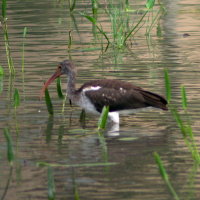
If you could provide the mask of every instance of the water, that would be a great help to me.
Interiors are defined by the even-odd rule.
[[[178,128],[170,113],[156,110],[129,115],[121,118],[119,135],[110,135],[109,130],[104,133],[105,137],[99,136],[96,129],[98,118],[87,114],[85,125],[79,121],[81,109],[67,104],[63,115],[62,111],[62,101],[57,98],[55,83],[49,87],[55,111],[54,117],[49,117],[44,100],[39,99],[40,91],[45,80],[47,80],[55,70],[58,63],[68,57],[67,47],[69,30],[72,30],[73,41],[71,48],[71,56],[79,70],[77,82],[79,86],[86,81],[101,78],[114,78],[128,81],[153,92],[165,95],[164,82],[164,68],[168,68],[172,83],[172,102],[177,104],[180,111],[180,86],[185,85],[187,93],[189,106],[188,112],[191,117],[192,125],[198,143],[199,140],[199,65],[200,61],[199,54],[199,24],[200,19],[199,10],[199,4],[197,0],[192,3],[188,1],[164,1],[168,13],[162,18],[163,36],[158,38],[153,31],[150,49],[148,49],[147,42],[144,34],[145,28],[135,36],[129,51],[115,51],[109,48],[106,54],[101,53],[100,41],[95,42],[91,24],[79,14],[80,10],[91,14],[90,1],[78,1],[74,16],[70,16],[65,3],[45,0],[41,2],[30,1],[8,1],[8,24],[13,58],[17,73],[14,79],[9,78],[6,67],[6,59],[2,33],[0,37],[0,63],[6,71],[3,81],[3,90],[0,94],[0,125],[1,129],[0,166],[0,196],[5,190],[9,173],[9,166],[6,156],[6,143],[3,133],[3,127],[9,127],[12,136],[15,149],[15,156],[14,169],[5,199],[47,199],[47,167],[37,167],[37,162],[44,162],[56,164],[75,164],[113,162],[118,164],[113,166],[81,167],[68,168],[63,166],[53,167],[57,199],[73,199],[75,185],[81,199],[93,200],[98,199],[156,199],[173,199],[161,177],[153,157],[153,152],[158,152],[161,156],[172,183],[181,199],[199,199],[199,174],[194,172],[192,159]],[[25,68],[24,79],[21,73],[21,60],[22,36],[24,25],[28,28],[27,38],[25,42]],[[12,104],[12,95],[14,88],[18,88],[21,96],[21,106],[17,109],[16,118]],[[108,29],[108,18],[101,9],[99,15],[104,18],[102,26]],[[64,91],[66,78],[62,77]],[[144,3],[138,2],[137,9]],[[104,2],[101,2],[100,7],[104,7]]]

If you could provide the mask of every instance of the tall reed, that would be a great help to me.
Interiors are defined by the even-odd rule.
[[[2,19],[2,24],[4,39],[5,46],[6,50],[6,54],[9,70],[10,74],[14,75],[15,74],[15,70],[13,60],[11,55],[11,51],[9,41],[8,31],[7,20],[7,0],[2,0],[2,15],[3,21]]]
[[[159,171],[161,175],[161,176],[166,184],[169,190],[173,196],[175,200],[179,200],[180,199],[177,194],[171,183],[169,179],[169,177],[163,164],[161,159],[160,158],[159,154],[156,152],[154,152],[154,155],[153,153],[155,161],[159,169]]]
[[[24,54],[25,42],[27,31],[27,27],[24,27],[23,34],[22,48],[22,72],[24,72]]]

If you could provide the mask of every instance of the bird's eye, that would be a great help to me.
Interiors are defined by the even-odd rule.
[[[59,64],[58,69],[62,70],[61,69],[61,66]]]

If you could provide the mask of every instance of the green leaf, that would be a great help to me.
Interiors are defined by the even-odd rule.
[[[48,199],[51,200],[55,200],[55,195],[56,193],[54,180],[53,169],[50,167],[48,167]]]
[[[170,102],[171,98],[171,84],[169,76],[168,71],[166,68],[164,71],[165,82],[166,94],[166,95],[168,103]]]
[[[115,162],[110,162],[94,163],[89,163],[73,164],[60,164],[54,163],[56,164],[44,162],[37,162],[37,166],[42,167],[64,167],[68,168],[83,167],[95,167],[108,166],[115,165],[119,164]]]
[[[60,99],[64,99],[64,94],[63,96],[61,85],[61,80],[59,76],[57,79],[57,92],[58,96]]]
[[[96,19],[95,18],[85,14],[86,13],[79,13],[86,18],[95,25],[97,24]]]
[[[155,151],[153,155],[154,155],[155,162],[156,162],[159,169],[161,175],[169,190],[173,196],[175,200],[180,200],[180,199],[177,194],[172,185],[169,179],[168,175],[162,162],[158,153],[156,152]]]
[[[50,115],[53,115],[54,111],[53,113],[53,106],[49,93],[48,89],[46,87],[45,92],[45,100],[47,108],[48,111]]]
[[[2,93],[3,89],[3,76],[0,75],[0,95]]]
[[[6,0],[2,0],[2,16],[5,20],[6,16],[6,12],[7,2]]]
[[[162,177],[165,181],[168,181],[168,175],[164,167],[159,155],[157,152],[154,152],[154,158],[156,162],[159,169],[160,173]]]
[[[187,98],[186,91],[184,86],[182,86],[181,89],[182,103],[182,105],[183,109],[187,109]]]
[[[152,9],[155,3],[155,0],[147,0],[146,4],[146,8],[151,9]]]
[[[14,92],[13,99],[13,104],[16,109],[20,104],[20,97],[18,89],[16,88]]]
[[[27,33],[27,27],[24,27],[23,34],[23,38],[25,38]]]
[[[109,106],[104,106],[100,117],[99,120],[98,125],[98,129],[104,129],[106,125],[109,111]]]
[[[160,24],[158,24],[157,27],[157,36],[160,37],[162,36],[162,30]]]
[[[4,73],[3,67],[1,65],[0,67],[0,75],[1,77]]]
[[[8,128],[4,128],[4,135],[6,139],[7,143],[7,157],[9,162],[12,167],[14,159],[14,154],[12,142],[12,139]]]

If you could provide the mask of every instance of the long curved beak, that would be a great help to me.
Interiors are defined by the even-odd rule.
[[[48,79],[41,90],[40,96],[40,100],[43,95],[47,87],[57,78],[62,75],[61,71],[62,70],[58,68],[54,74]]]

